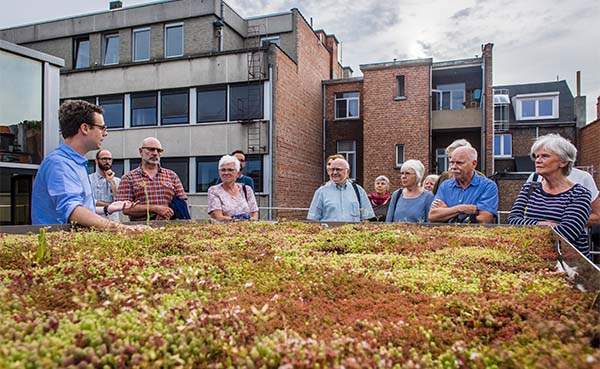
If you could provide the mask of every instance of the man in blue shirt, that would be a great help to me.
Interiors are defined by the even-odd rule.
[[[356,222],[374,217],[374,212],[365,190],[360,186],[351,182],[349,178],[350,171],[348,162],[344,159],[335,159],[327,170],[331,180],[319,188],[315,193],[312,200],[308,214],[307,219],[311,220],[327,222],[327,221]]]
[[[96,208],[92,187],[87,172],[88,159],[84,156],[89,152],[100,148],[104,139],[107,135],[106,128],[102,114],[102,108],[81,100],[68,100],[61,105],[59,116],[60,127],[64,142],[44,159],[35,177],[32,196],[32,224],[55,224],[76,223],[80,225],[102,229],[131,229],[138,228],[123,225],[102,217],[98,214],[108,215],[132,205],[128,202],[114,202],[108,206]]]
[[[452,178],[443,182],[439,188],[429,213],[429,222],[446,222],[459,215],[473,216],[477,223],[491,223],[497,215],[498,203],[498,189],[494,182],[476,173],[475,169],[477,164],[477,151],[470,147],[460,147],[453,152],[449,162]]]

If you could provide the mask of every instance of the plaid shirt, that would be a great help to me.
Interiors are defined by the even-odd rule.
[[[142,181],[145,181],[147,189],[149,201],[151,205],[160,205],[169,206],[175,196],[188,200],[180,180],[175,172],[159,166],[156,176],[152,178],[145,173],[141,166],[123,175],[114,201],[138,201],[141,205],[146,205],[146,198]],[[130,221],[146,220],[146,215],[139,217],[130,217]],[[152,214],[153,219],[156,214]]]

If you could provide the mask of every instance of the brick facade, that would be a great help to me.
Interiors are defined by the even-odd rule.
[[[584,127],[580,130],[578,160],[577,164],[581,166],[593,166],[594,172],[594,178],[597,185],[600,184],[600,145],[597,140],[600,138],[600,119],[598,119]]]
[[[483,46],[482,55],[484,60],[485,76],[483,89],[484,91],[484,110],[486,132],[485,133],[485,174],[490,177],[493,173],[493,167],[492,163],[493,159],[493,150],[492,152],[493,144],[493,101],[492,97],[493,93],[493,84],[492,69],[493,71],[492,52],[493,44],[489,43]],[[481,162],[479,167],[483,167]]]
[[[404,144],[404,160],[415,159],[422,161],[429,173],[430,140],[429,136],[430,128],[430,62],[417,62],[409,64],[405,63],[396,67],[363,70],[364,77],[362,98],[363,102],[364,146],[364,184],[367,192],[372,192],[375,178],[380,175],[386,175],[392,183],[392,190],[400,187],[400,168],[396,167],[396,144]],[[398,98],[396,76],[404,75],[405,87],[405,98]]]
[[[322,183],[323,139],[323,122],[322,81],[329,78],[330,55],[324,45],[320,43],[314,32],[298,12],[294,11],[297,30],[298,59],[297,63],[278,49],[272,48],[275,68],[274,75],[274,113],[273,118],[274,140],[274,186],[273,191],[274,203],[281,207],[307,208],[315,191]],[[307,214],[295,212],[286,213],[280,212],[277,216],[291,218],[305,218]]]

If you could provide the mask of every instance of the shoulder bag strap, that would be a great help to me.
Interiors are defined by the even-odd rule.
[[[359,209],[362,209],[361,199],[360,196],[357,184],[353,182],[351,183],[357,198],[359,205]]]

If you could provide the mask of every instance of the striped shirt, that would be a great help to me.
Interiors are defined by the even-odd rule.
[[[514,203],[508,218],[508,223],[514,225],[535,225],[542,221],[553,221],[560,224],[552,228],[585,255],[589,257],[589,249],[586,225],[591,212],[591,192],[577,183],[568,190],[559,194],[549,194],[542,190],[542,185],[537,186],[528,196],[531,182],[527,182],[522,187]]]

